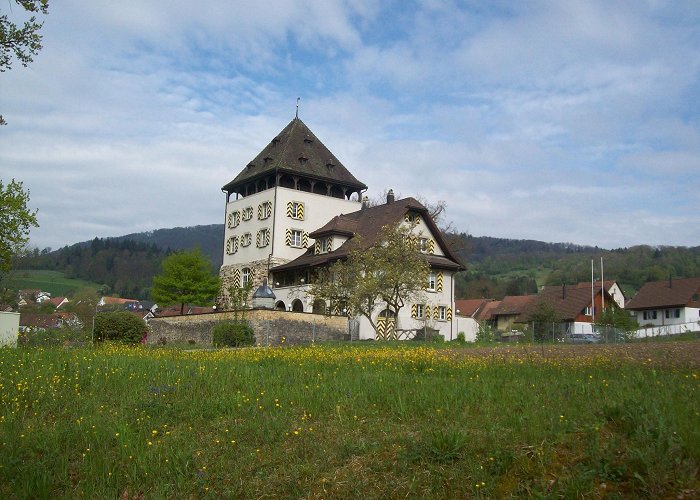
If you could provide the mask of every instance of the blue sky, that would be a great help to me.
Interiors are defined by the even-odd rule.
[[[31,231],[31,245],[54,248],[84,240],[176,226],[224,223],[224,196],[220,190],[294,117],[296,98],[301,96],[300,117],[376,198],[391,187],[399,195],[447,201],[447,218],[457,230],[476,235],[586,244],[614,248],[638,244],[700,246],[700,205],[697,182],[700,171],[700,5],[696,1],[358,2],[331,0],[232,2],[172,0],[168,2],[88,2],[65,0],[52,3],[44,27],[44,48],[29,68],[16,67],[0,75],[0,111],[10,124],[0,130],[0,177],[21,179],[31,193],[31,206],[39,209],[40,228]]]

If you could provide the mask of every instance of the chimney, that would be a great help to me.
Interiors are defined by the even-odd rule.
[[[390,189],[387,194],[387,204],[393,203],[395,200],[393,189]]]
[[[362,198],[362,204],[361,209],[363,210],[368,208],[369,206],[369,199],[367,195],[364,195]]]

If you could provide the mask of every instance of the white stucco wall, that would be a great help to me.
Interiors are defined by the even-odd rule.
[[[666,309],[662,308],[655,309],[657,315],[656,319],[649,318],[649,313],[655,310],[647,310],[648,318],[644,320],[644,311],[632,311],[635,315],[637,322],[643,327],[648,325],[656,327],[660,326],[683,325],[690,323],[696,322],[700,320],[700,309],[696,308],[686,307],[679,308],[675,307]],[[675,317],[675,310],[680,308],[680,313],[679,317]],[[666,311],[669,311],[669,318],[666,317]]]
[[[0,312],[0,346],[16,347],[18,338],[19,328],[20,314],[15,312]]]
[[[286,229],[295,229],[309,233],[321,227],[331,220],[334,216],[354,212],[361,208],[361,202],[337,198],[281,187],[276,187],[231,201],[226,205],[225,233],[223,253],[223,266],[236,265],[266,259],[271,252],[274,259],[292,260],[303,254],[306,248],[288,246],[285,241]],[[235,254],[226,254],[226,242],[234,235],[240,238],[247,232],[251,234],[251,244],[246,247],[239,246]],[[253,209],[253,217],[248,221],[241,220],[237,227],[229,228],[228,217],[231,212],[244,210],[249,207]],[[290,201],[304,203],[304,220],[298,220],[287,216],[287,205]],[[270,245],[260,248],[255,244],[258,231],[265,228],[270,230]],[[258,219],[258,206],[265,202],[272,203],[272,215],[264,219]],[[309,247],[313,246],[315,240],[309,239],[308,243]]]

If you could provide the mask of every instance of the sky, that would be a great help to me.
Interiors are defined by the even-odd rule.
[[[40,228],[32,228],[30,246],[56,248],[86,240],[165,228],[224,223],[225,197],[221,190],[294,116],[299,96],[299,117],[376,198],[390,188],[398,195],[447,202],[446,218],[455,230],[473,235],[594,245],[610,249],[642,244],[700,246],[700,3],[694,0],[651,1],[386,1],[300,0],[256,1],[170,0],[166,2],[52,0],[42,32],[44,48],[27,69],[15,62],[12,69],[0,74],[0,112],[9,124],[0,128],[0,179],[19,179],[30,192],[30,207],[38,209]],[[24,18],[19,6],[3,0],[0,9],[15,19]]]

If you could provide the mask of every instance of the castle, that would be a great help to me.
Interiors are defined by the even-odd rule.
[[[222,283],[222,303],[227,301],[229,287],[242,287],[249,283],[257,285],[267,279],[275,292],[275,309],[302,312],[322,312],[327,308],[303,292],[316,268],[347,256],[350,240],[357,235],[370,239],[383,226],[409,220],[414,224],[419,243],[418,249],[425,254],[431,269],[423,300],[402,309],[398,318],[389,309],[377,310],[377,323],[390,338],[401,338],[397,324],[407,339],[429,325],[430,330],[452,341],[457,335],[453,275],[464,268],[423,205],[413,198],[395,200],[391,190],[385,203],[369,208],[362,198],[367,186],[355,178],[299,118],[295,117],[236,177],[222,188],[226,195],[226,213],[223,263],[220,272]],[[365,318],[353,318],[358,325],[360,339],[374,338],[376,332]],[[341,315],[345,311],[330,311]]]

